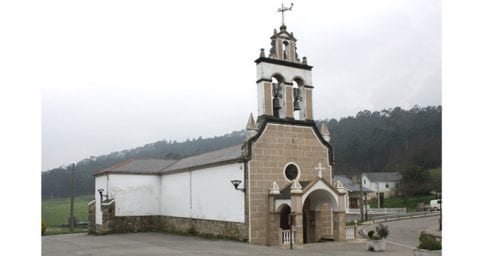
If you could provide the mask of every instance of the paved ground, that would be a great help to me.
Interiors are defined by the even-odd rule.
[[[388,222],[383,224],[388,226],[390,233],[389,238],[388,236],[387,241],[401,245],[404,245],[405,247],[416,248],[419,242],[418,239],[421,231],[428,230],[438,230],[439,226],[439,216],[432,216],[434,217],[418,218],[404,220]],[[376,226],[376,224],[366,228],[365,234],[370,230],[374,230],[374,226]],[[442,234],[437,231],[436,234]]]
[[[128,234],[113,234],[102,236],[98,236],[83,234],[78,234],[47,236],[42,238],[42,255],[47,256],[82,255],[109,256],[114,255],[123,256],[172,255],[233,255],[237,256],[244,255],[305,255],[328,256],[371,256],[372,252],[367,252],[365,240],[361,239],[348,242],[329,242],[310,244],[292,251],[279,248],[253,245],[246,243],[224,240],[213,240],[162,233],[130,233]],[[391,236],[389,240],[400,243],[403,245],[388,244],[386,252],[376,252],[375,255],[412,255],[412,249],[405,246],[403,244],[409,245],[418,238],[417,234],[424,225],[429,225],[438,218],[431,217],[412,220],[412,222],[400,221],[387,223],[391,231]],[[415,229],[411,232],[407,229]]]

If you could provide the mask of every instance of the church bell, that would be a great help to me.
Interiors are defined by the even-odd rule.
[[[294,111],[301,110],[298,100],[295,100],[294,103]]]
[[[294,96],[294,111],[300,110],[301,109],[299,104],[300,96],[300,89],[298,88],[293,88]]]
[[[281,109],[280,102],[279,98],[277,97],[276,96],[273,100],[273,108],[276,109]]]

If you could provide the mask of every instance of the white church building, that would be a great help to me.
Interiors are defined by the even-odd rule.
[[[262,48],[259,57],[255,61],[257,69],[256,75],[258,114],[256,121],[251,113],[247,124],[245,141],[238,145],[178,160],[146,159],[131,159],[95,173],[95,201],[89,204],[90,233],[104,234],[119,232],[162,231],[182,232],[230,238],[257,244],[279,246],[292,242],[297,246],[322,240],[345,240],[345,189],[331,182],[334,158],[328,130],[324,127],[318,129],[314,121],[312,92],[314,88],[312,80],[312,66],[308,65],[306,56],[299,60],[297,53],[297,41],[284,24],[277,32],[276,28],[271,37],[271,48],[267,54]]]

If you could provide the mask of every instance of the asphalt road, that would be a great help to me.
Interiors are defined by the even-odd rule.
[[[238,255],[305,255],[328,256],[371,256],[372,252],[367,252],[365,240],[361,239],[345,242],[329,242],[309,244],[292,251],[285,249],[273,247],[253,245],[247,243],[225,240],[216,240],[162,233],[129,233],[127,234],[113,234],[102,236],[79,234],[59,235],[42,237],[42,255],[47,256],[82,255],[110,256],[114,255],[123,256],[130,256],[137,255],[141,256],[154,255]],[[387,222],[391,233],[389,240],[402,245],[388,244],[386,252],[376,252],[375,255],[390,255],[394,256],[407,255],[412,255],[412,249],[408,245],[416,246],[417,235],[423,227],[434,223],[438,218],[431,217],[405,221]]]
[[[396,244],[401,245],[405,247],[416,248],[419,242],[418,239],[421,231],[426,230],[432,227],[439,225],[439,216],[432,216],[434,217],[418,218],[382,223],[388,226],[390,233],[388,237],[387,236],[387,241]],[[374,230],[374,226],[377,226],[374,224],[366,229],[365,234],[370,230]]]

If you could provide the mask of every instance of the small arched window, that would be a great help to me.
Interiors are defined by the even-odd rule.
[[[282,45],[282,47],[283,59],[286,60],[288,59],[288,49],[289,43],[286,41],[284,41]]]

